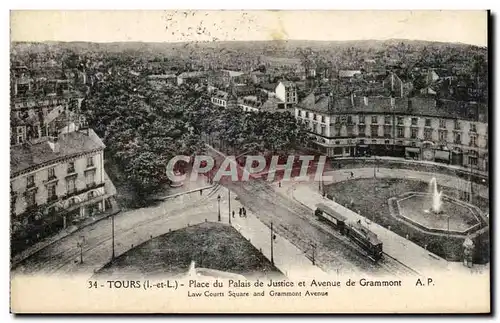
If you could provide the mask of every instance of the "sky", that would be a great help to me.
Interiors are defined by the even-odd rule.
[[[61,11],[40,10],[36,11],[11,11],[11,41],[82,41],[103,42],[126,41],[161,42],[231,40],[249,41],[254,40],[347,40],[378,39],[384,40],[392,38],[464,43],[487,47],[487,15],[486,11],[363,11],[240,11],[143,11],[139,10],[117,11],[90,10],[80,11]]]

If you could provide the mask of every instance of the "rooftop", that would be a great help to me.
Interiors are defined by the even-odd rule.
[[[487,122],[488,114],[487,105],[471,102],[463,102],[448,100],[439,100],[429,97],[397,98],[383,97],[355,97],[357,96],[337,98],[330,97],[326,94],[316,95],[312,93],[307,96],[298,104],[297,108],[315,111],[320,113],[335,114],[363,113],[370,114],[376,113],[381,114],[387,113],[388,114],[393,113],[406,115],[425,116],[460,119],[474,121]]]
[[[19,146],[11,146],[10,152],[10,156],[11,177],[15,177],[20,172],[28,169],[37,165],[44,164],[53,161],[54,163],[59,159],[99,149],[104,149],[105,145],[92,129],[88,129],[88,135],[86,130],[72,132],[59,135],[56,144],[58,149],[51,148],[55,145],[47,140],[34,144],[27,143]]]

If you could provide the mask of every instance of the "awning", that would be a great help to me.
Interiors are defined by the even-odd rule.
[[[420,148],[412,147],[406,147],[406,152],[420,153]]]
[[[435,150],[435,158],[438,159],[445,160],[449,160],[450,158],[450,152],[448,151],[439,150]]]

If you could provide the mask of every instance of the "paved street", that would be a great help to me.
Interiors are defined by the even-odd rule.
[[[208,219],[216,221],[217,213],[213,195],[218,190],[214,187],[211,198],[208,194],[208,189],[202,196],[197,192],[183,195],[162,202],[155,206],[123,212],[115,216],[115,255],[118,256],[132,247],[144,242],[155,236],[163,234],[169,231],[184,227],[188,224],[195,224]],[[36,273],[40,272],[57,275],[64,273],[90,273],[100,268],[110,260],[112,235],[111,224],[112,220],[109,218],[86,227],[81,230],[62,239],[35,254],[22,262],[12,271],[16,273]],[[80,249],[77,244],[83,240],[83,264],[80,264]],[[213,203],[207,203],[210,199]]]
[[[375,264],[370,260],[350,241],[327,225],[316,221],[311,210],[289,197],[276,192],[272,183],[261,180],[252,180],[243,182],[236,182],[226,181],[222,184],[238,195],[240,202],[268,227],[273,222],[276,233],[288,240],[309,257],[311,258],[314,246],[317,265],[327,272],[332,272],[342,274],[368,274],[381,275],[392,273],[408,272],[396,263],[391,263],[391,267]],[[209,152],[216,160],[219,166],[223,159],[220,152],[210,148]]]

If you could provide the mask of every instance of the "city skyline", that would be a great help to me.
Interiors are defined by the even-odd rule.
[[[268,11],[245,10],[209,11],[202,10],[178,11],[102,11],[11,11],[11,41],[31,41],[35,42],[54,41],[70,42],[75,41],[103,43],[110,42],[177,42],[294,40],[329,41],[387,40],[399,39],[459,43],[487,47],[487,11],[301,11],[280,10]],[[37,28],[31,28],[28,21],[38,21]],[[296,24],[298,18],[302,23]]]

